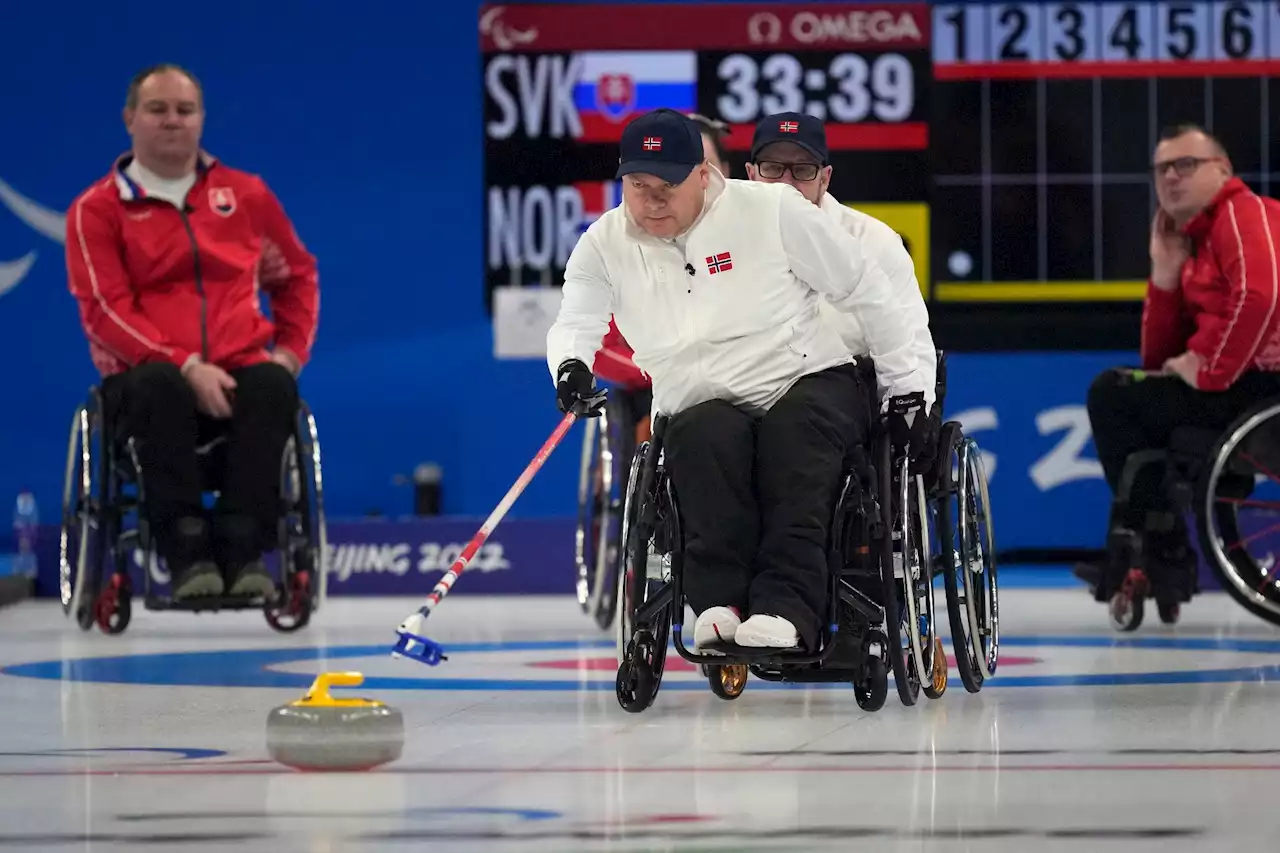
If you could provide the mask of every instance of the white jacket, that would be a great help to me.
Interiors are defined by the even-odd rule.
[[[650,237],[630,219],[624,203],[602,215],[579,239],[568,261],[560,311],[547,339],[548,363],[553,379],[560,364],[572,358],[591,366],[612,318],[634,352],[634,362],[652,379],[655,411],[671,415],[711,399],[722,399],[758,414],[765,412],[802,377],[854,360],[834,326],[822,319],[819,307],[824,295],[838,311],[856,312],[863,321],[879,382],[889,395],[933,391],[915,356],[912,329],[901,313],[892,283],[865,247],[791,186],[725,179],[715,168],[699,220],[675,240]]]
[[[897,232],[880,220],[841,203],[829,193],[825,193],[819,207],[865,247],[864,251],[875,260],[891,281],[896,304],[914,335],[913,349],[918,360],[919,369],[927,382],[926,401],[931,407],[935,399],[937,359],[936,347],[929,327],[929,316],[915,273],[914,263]],[[870,354],[870,343],[857,315],[838,310],[825,300],[822,304],[822,314],[834,324],[851,352],[856,356]]]

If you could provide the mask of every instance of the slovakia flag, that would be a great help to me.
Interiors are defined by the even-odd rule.
[[[652,52],[583,52],[574,56],[581,68],[581,76],[574,89],[574,101],[582,122],[582,141],[596,143],[617,142],[626,124],[637,114],[664,107],[687,113],[696,109],[696,54],[689,51],[656,51]]]

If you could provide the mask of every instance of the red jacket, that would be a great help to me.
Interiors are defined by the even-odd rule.
[[[611,319],[609,329],[596,356],[592,370],[593,374],[628,391],[650,388],[651,379],[637,367],[632,359],[633,351]]]
[[[1280,202],[1254,194],[1240,179],[1229,180],[1208,206],[1182,229],[1192,242],[1192,257],[1182,266],[1180,288],[1169,294],[1149,284],[1142,324],[1141,355],[1146,369],[1159,369],[1167,359],[1192,351],[1203,361],[1196,383],[1200,390],[1221,391],[1231,386],[1248,369],[1280,372]]]
[[[167,201],[150,198],[123,170],[132,156],[120,158],[107,176],[80,194],[67,213],[66,257],[70,290],[76,299],[94,363],[105,376],[145,363],[165,360],[181,366],[193,355],[229,370],[269,360],[268,345],[291,351],[304,365],[309,358],[318,323],[318,278],[315,258],[303,246],[277,199],[259,177],[229,168],[202,154],[195,183],[187,196],[185,214]],[[268,293],[274,323],[263,317],[258,289]]]

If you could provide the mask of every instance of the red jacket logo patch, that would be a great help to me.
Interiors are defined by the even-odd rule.
[[[233,190],[228,187],[212,187],[209,191],[209,199],[211,208],[220,215],[227,217],[234,213],[236,206]]]

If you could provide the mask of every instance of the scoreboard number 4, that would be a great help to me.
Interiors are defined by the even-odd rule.
[[[1280,57],[1280,3],[1219,0],[1192,2],[1097,3],[1010,3],[943,5],[935,7],[934,61],[940,63],[1047,61],[1051,62],[1187,60],[1246,61]]]

